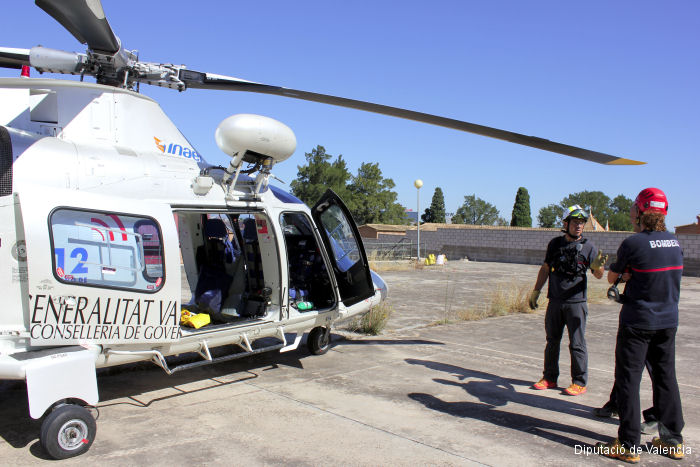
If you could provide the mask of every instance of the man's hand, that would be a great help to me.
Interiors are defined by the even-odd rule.
[[[538,306],[537,302],[540,295],[540,291],[538,290],[533,290],[530,295],[529,298],[529,305],[530,309],[534,310],[538,308]]]
[[[602,250],[598,250],[598,254],[591,264],[590,266],[593,271],[597,270],[603,267],[605,267],[604,266],[608,259],[608,255],[607,254],[603,254]]]

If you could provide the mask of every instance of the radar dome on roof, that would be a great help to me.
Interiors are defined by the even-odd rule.
[[[242,155],[245,162],[255,162],[262,156],[270,157],[276,162],[280,162],[290,157],[296,149],[296,138],[293,132],[287,125],[268,117],[251,114],[237,114],[224,119],[218,126],[215,133],[215,139],[218,146],[223,152],[230,156],[237,154]]]

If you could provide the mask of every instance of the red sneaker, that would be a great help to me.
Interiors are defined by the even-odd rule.
[[[564,394],[565,393],[571,396],[576,396],[584,394],[587,390],[585,386],[577,385],[579,384],[572,383],[569,387],[564,390]]]
[[[547,380],[543,377],[541,380],[536,383],[533,384],[532,388],[538,390],[542,390],[556,388],[556,382],[552,382]]]

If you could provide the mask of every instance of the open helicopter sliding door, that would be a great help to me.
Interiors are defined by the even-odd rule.
[[[345,317],[368,311],[371,305],[368,301],[375,293],[368,262],[358,229],[348,209],[339,197],[331,190],[327,190],[311,211],[314,219],[319,228],[325,246],[331,260],[340,295],[340,299],[345,307],[340,310],[341,316]]]
[[[26,320],[32,345],[53,346],[71,345],[156,343],[171,342],[179,338],[180,291],[179,250],[172,211],[167,204],[100,195],[81,191],[32,189],[21,192],[19,198],[26,239],[28,274],[28,303]]]

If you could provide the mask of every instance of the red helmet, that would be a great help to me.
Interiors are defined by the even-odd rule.
[[[667,198],[664,192],[657,188],[650,187],[643,190],[639,193],[635,200],[635,203],[640,212],[652,211],[659,212],[665,215],[668,213],[668,203]]]

